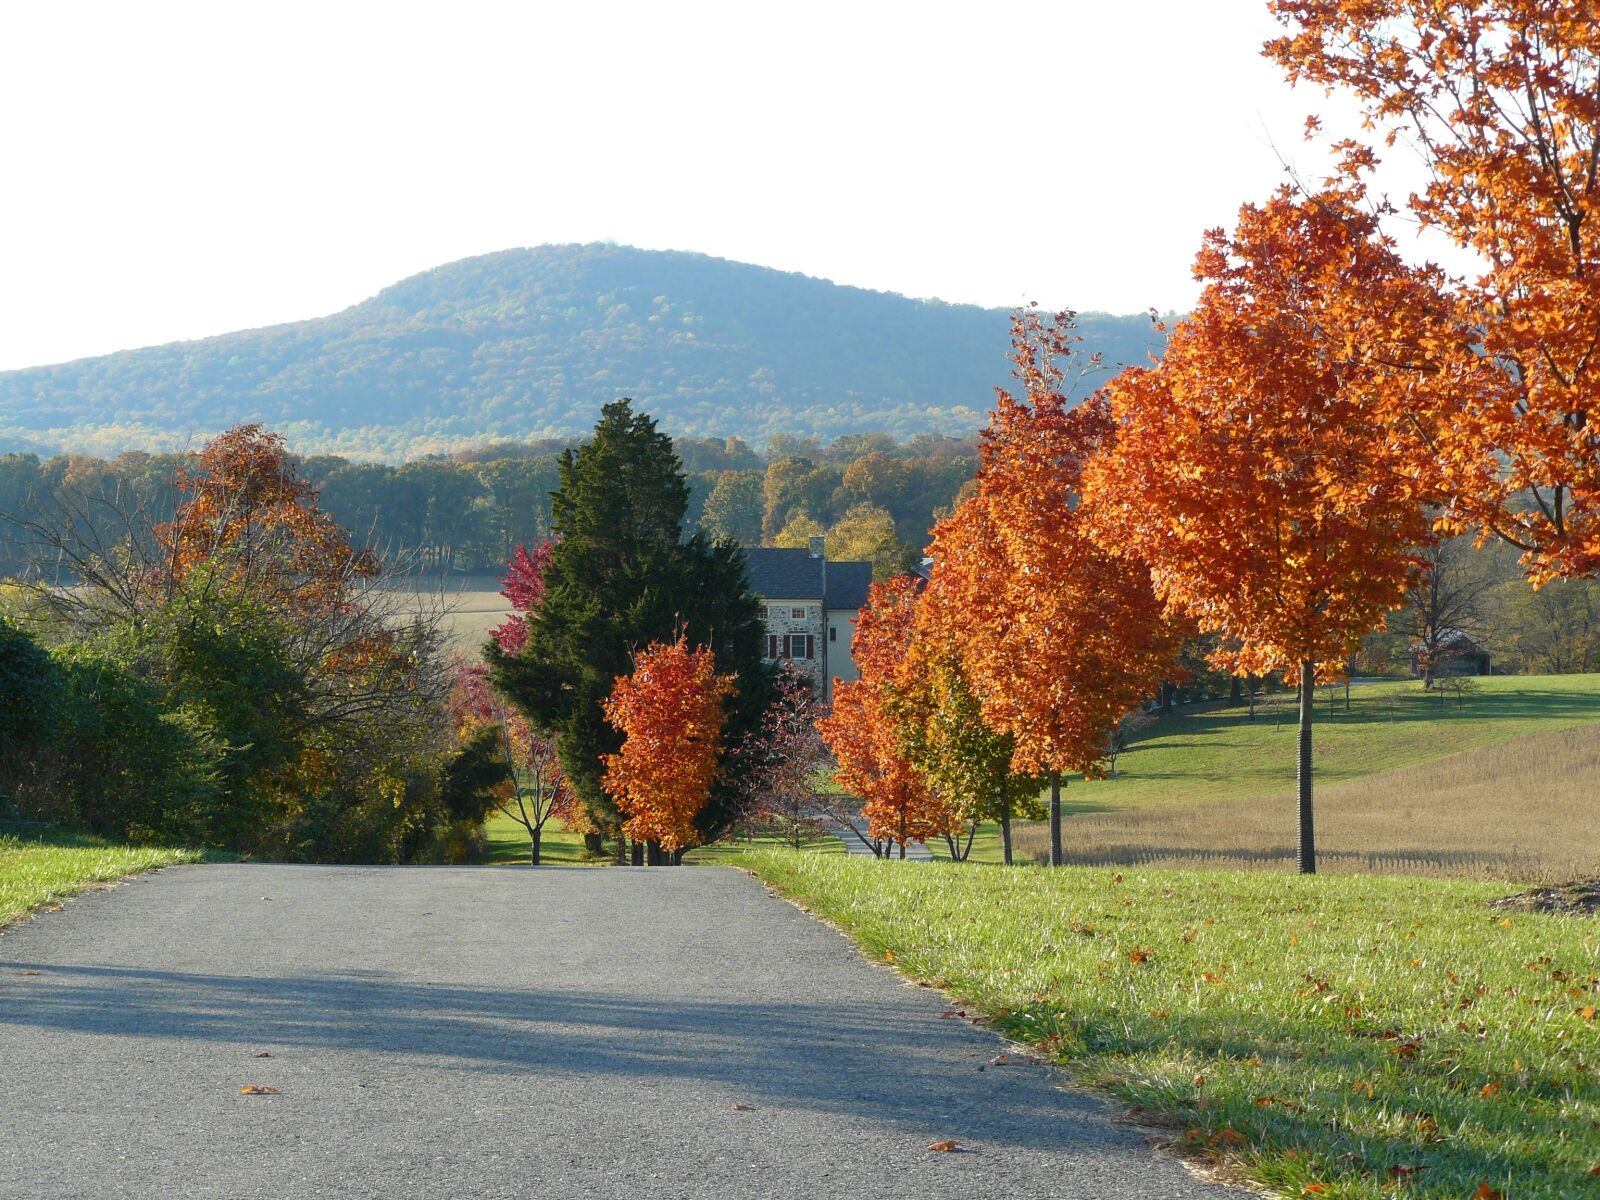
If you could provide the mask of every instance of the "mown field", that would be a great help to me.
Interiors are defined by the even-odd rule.
[[[1535,881],[1600,873],[1600,703],[1600,676],[1486,677],[1465,700],[1425,693],[1415,681],[1354,687],[1348,713],[1341,692],[1335,713],[1319,694],[1315,752],[1320,870],[1349,873],[1398,873]],[[1259,709],[1253,722],[1243,706],[1165,718],[1118,759],[1117,779],[1072,782],[1065,789],[1065,842],[1069,863],[1292,870],[1296,830],[1294,714],[1286,703],[1280,713]],[[1018,857],[1043,857],[1049,848],[1045,827],[1029,824],[1015,832]],[[986,829],[973,853],[979,861],[999,861],[999,838]]]
[[[1121,1098],[1186,1152],[1212,1158],[1285,1196],[1559,1199],[1600,1194],[1600,1041],[1600,932],[1592,918],[1499,914],[1484,903],[1506,889],[1493,884],[1415,878],[1303,877],[1252,872],[1026,868],[1000,871],[767,852],[740,861],[788,897],[854,934],[867,954],[953,996],[950,1017],[980,1016]]]

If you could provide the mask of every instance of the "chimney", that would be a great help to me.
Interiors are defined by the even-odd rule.
[[[809,554],[811,558],[821,559],[825,558],[825,538],[821,535],[814,535],[809,537]]]

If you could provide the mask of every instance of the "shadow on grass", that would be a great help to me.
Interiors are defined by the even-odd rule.
[[[1061,1022],[1061,1002],[1044,1002],[1013,1011],[996,1022],[1001,1030],[1026,1042],[1055,1035],[1068,1060],[1082,1054],[1107,1057],[1117,1092],[1137,1103],[1170,1112],[1191,1129],[1186,1141],[1205,1146],[1204,1130],[1231,1129],[1245,1135],[1252,1145],[1315,1156],[1323,1179],[1340,1178],[1394,1186],[1393,1168],[1415,1168],[1419,1194],[1468,1196],[1479,1183],[1571,1186],[1545,1195],[1596,1195],[1587,1164],[1561,1164],[1555,1159],[1574,1085],[1573,1074],[1530,1069],[1519,1072],[1515,1103],[1486,1103],[1478,1092],[1483,1079],[1459,1077],[1453,1064],[1476,1034],[1414,1035],[1361,1020],[1240,1017],[1217,1013],[1141,1028],[1115,1013]],[[1117,1068],[1121,1056],[1164,1055],[1176,1050],[1189,1062],[1212,1063],[1205,1078],[1190,1080],[1186,1073],[1161,1084],[1136,1061],[1131,1071]],[[1371,1092],[1354,1090],[1331,1106],[1345,1111],[1332,1120],[1328,1100],[1303,1108],[1295,1095],[1307,1080],[1334,1081],[1373,1080]],[[1398,1045],[1416,1047],[1413,1058],[1395,1054]],[[1374,1131],[1387,1123],[1395,1127],[1389,1134]]]
[[[939,1020],[931,1005],[773,998],[765,1003],[707,1000],[640,989],[638,993],[414,983],[375,969],[270,978],[44,962],[0,961],[0,1058],[9,1039],[69,1034],[75,1047],[95,1038],[130,1038],[265,1049],[282,1058],[295,1047],[340,1051],[440,1069],[513,1075],[534,1083],[538,1075],[583,1076],[624,1092],[666,1080],[704,1080],[757,1103],[884,1121],[924,1132],[950,1117],[968,1138],[1001,1152],[1010,1147],[1095,1150],[1123,1137],[1108,1129],[1096,1101],[1060,1091],[1059,1080],[1041,1065],[1025,1063],[984,1076],[977,1072],[1003,1045],[959,1022]],[[6,977],[33,970],[39,978],[8,987]]]

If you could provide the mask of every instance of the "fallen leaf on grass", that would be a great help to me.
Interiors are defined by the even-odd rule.
[[[952,1138],[931,1143],[927,1148],[931,1151],[946,1153],[954,1152],[958,1150],[958,1142]]]
[[[275,1087],[262,1085],[245,1085],[240,1088],[240,1093],[246,1095],[275,1095],[279,1094],[279,1089]]]
[[[747,1112],[754,1111],[754,1107],[738,1103],[734,1103],[730,1106],[732,1111]]]
[[[1505,1200],[1502,1192],[1492,1188],[1486,1183],[1480,1183],[1479,1187],[1473,1195],[1471,1200]]]
[[[1397,1180],[1406,1180],[1423,1169],[1422,1165],[1408,1165],[1398,1164],[1387,1167],[1387,1174]]]
[[[1479,1096],[1486,1099],[1491,1097],[1501,1090],[1502,1085],[1498,1082],[1492,1082],[1480,1087]]]
[[[1323,1195],[1326,1191],[1325,1186],[1319,1183],[1313,1183],[1305,1186],[1302,1191],[1302,1196]]]
[[[1151,950],[1142,948],[1133,950],[1129,954],[1130,961],[1135,964],[1140,964],[1148,962],[1151,958]]]
[[[1592,1021],[1596,1013],[1596,1009],[1594,1005],[1586,1005],[1580,1011],[1580,1015],[1584,1021]]]

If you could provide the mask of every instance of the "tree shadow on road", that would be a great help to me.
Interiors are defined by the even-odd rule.
[[[971,1027],[958,1016],[941,1017],[938,994],[918,993],[914,1004],[759,1003],[560,990],[416,984],[371,969],[292,978],[231,976],[146,969],[11,961],[0,963],[0,1059],[8,1038],[62,1032],[79,1039],[130,1038],[230,1045],[285,1057],[296,1047],[348,1052],[350,1071],[413,1065],[435,1070],[609,1079],[628,1089],[684,1082],[711,1084],[721,1095],[751,1104],[807,1109],[947,1135],[951,1129],[994,1148],[1009,1146],[1066,1151],[1137,1143],[1136,1132],[1108,1125],[1095,1098],[1062,1090],[1059,1072],[1017,1055],[988,1031]],[[74,1041],[80,1052],[92,1058],[94,1042]],[[11,984],[24,971],[40,976]]]

